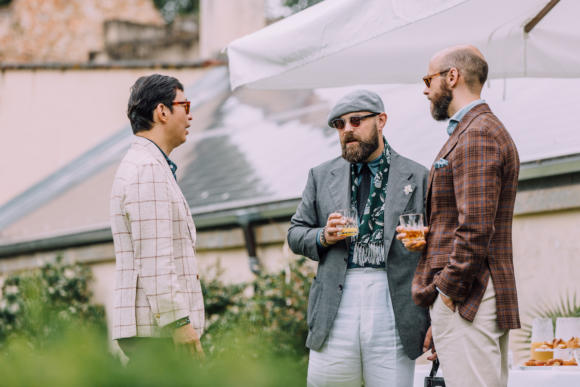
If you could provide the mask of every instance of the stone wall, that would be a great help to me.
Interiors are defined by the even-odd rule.
[[[125,60],[153,60],[161,62],[180,62],[186,60],[192,60],[199,57],[199,36],[198,25],[195,15],[178,18],[170,25],[161,26],[150,24],[141,24],[120,20],[110,20],[105,22],[104,26],[105,44],[104,51],[91,53],[91,61],[102,62]]]
[[[151,0],[84,0],[80,1],[60,0],[13,0],[9,6],[1,11],[0,20],[0,62],[84,62],[88,60],[90,52],[101,51],[104,47],[103,21],[114,19],[162,26],[165,22]]]

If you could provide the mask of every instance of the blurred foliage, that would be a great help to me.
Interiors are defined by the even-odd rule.
[[[209,357],[202,363],[176,351],[148,351],[144,349],[125,366],[116,358],[110,354],[106,335],[84,324],[67,330],[59,340],[33,352],[25,342],[13,341],[0,353],[0,363],[1,385],[15,387],[37,387],[55,386],[64,387],[81,386],[85,387],[124,386],[156,387],[161,386],[252,386],[259,387],[304,385],[307,370],[294,359],[290,357],[279,357],[272,353],[268,347],[255,338],[246,336],[239,330],[230,331],[229,336],[237,339],[234,346],[225,340],[228,350],[220,357]],[[260,358],[254,358],[245,354],[248,348],[260,353]]]
[[[323,1],[324,0],[284,0],[284,5],[290,8],[294,11],[292,12],[297,12]]]
[[[306,263],[306,259],[302,258],[292,262],[286,270],[272,274],[262,274],[249,284],[233,285],[225,285],[220,282],[218,275],[204,285],[204,299],[206,303],[207,329],[203,339],[204,348],[211,353],[217,353],[223,350],[223,346],[216,342],[234,327],[242,329],[248,335],[257,338],[268,345],[278,354],[295,356],[306,362],[307,351],[304,345],[308,332],[306,321],[306,314],[309,290],[314,272]],[[251,354],[255,357],[259,355],[256,352]]]
[[[92,279],[92,274],[88,267],[78,264],[64,264],[59,256],[54,263],[47,263],[38,270],[12,275],[6,278],[2,287],[2,298],[0,298],[0,343],[14,336],[18,336],[20,340],[24,339],[35,347],[43,345],[44,341],[56,335],[73,320],[83,321],[106,330],[106,325],[103,306],[91,305],[91,293],[89,289],[89,283]]]
[[[303,258],[289,265],[287,269],[275,274],[265,274],[246,284],[225,285],[219,280],[222,272],[218,265],[214,279],[205,282],[203,288],[206,306],[208,327],[202,339],[207,359],[201,363],[177,351],[170,350],[166,353],[143,351],[125,366],[110,350],[110,341],[105,330],[103,309],[91,304],[89,288],[91,274],[87,266],[63,264],[61,260],[46,265],[40,270],[10,277],[5,280],[1,302],[0,374],[2,378],[0,385],[33,387],[38,386],[161,386],[290,386],[303,385],[306,378],[306,350],[304,346],[307,331],[305,314],[309,287],[313,273]]]
[[[200,0],[153,0],[155,6],[161,13],[167,23],[172,23],[178,15],[186,15],[199,14],[200,4]],[[277,0],[286,7],[290,8],[293,14],[322,1],[324,0]],[[0,0],[0,1],[10,1],[8,0]]]
[[[547,317],[552,318],[554,324],[558,317],[580,317],[580,303],[578,299],[576,294],[568,294],[562,297],[559,302],[555,305],[545,305],[542,307],[536,307],[535,311],[534,313],[539,315],[539,317]]]
[[[154,0],[154,5],[161,13],[167,23],[173,22],[178,15],[195,14],[199,14],[199,0]]]
[[[13,0],[0,0],[0,7],[9,5],[12,1]]]
[[[580,301],[575,294],[566,294],[561,296],[559,301],[554,304],[550,304],[546,303],[535,305],[529,313],[528,311],[528,315],[532,320],[535,318],[551,318],[555,328],[557,318],[562,317],[580,317]],[[531,341],[532,326],[529,324],[522,324],[520,339],[516,341],[519,350],[529,350]]]

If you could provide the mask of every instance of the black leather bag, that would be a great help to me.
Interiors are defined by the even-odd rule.
[[[433,360],[431,371],[429,376],[425,377],[424,383],[424,387],[445,387],[445,383],[443,377],[436,377],[437,371],[439,367],[439,361],[437,358],[434,362]]]

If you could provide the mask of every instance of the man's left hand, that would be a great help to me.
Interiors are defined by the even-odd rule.
[[[432,336],[432,330],[431,326],[430,326],[427,331],[423,345],[423,352],[427,352],[430,348],[432,354],[427,357],[427,360],[433,361],[437,359],[437,355],[434,344]]]
[[[439,295],[444,304],[452,311],[455,312],[456,307],[454,302],[453,301],[453,300],[441,293]]]
[[[184,348],[190,354],[197,359],[204,360],[205,356],[199,337],[197,333],[191,324],[187,324],[183,326],[175,329],[173,335],[173,340],[176,346]]]

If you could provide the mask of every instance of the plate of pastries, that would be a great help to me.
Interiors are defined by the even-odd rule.
[[[531,346],[531,359],[523,363],[522,368],[535,367],[547,367],[570,366],[578,366],[578,357],[580,354],[580,337],[573,337],[567,341],[557,338],[551,341],[537,342],[533,342]]]

